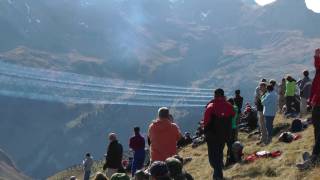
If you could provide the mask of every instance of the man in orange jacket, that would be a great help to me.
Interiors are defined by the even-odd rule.
[[[150,146],[151,162],[158,161],[164,161],[168,158],[173,156],[177,154],[177,143],[181,138],[182,136],[178,127],[176,124],[171,122],[170,120],[170,116],[169,109],[165,107],[163,107],[158,110],[158,119],[152,122],[149,127],[148,133],[148,137],[150,141]]]

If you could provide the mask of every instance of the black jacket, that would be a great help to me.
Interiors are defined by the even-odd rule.
[[[121,144],[117,141],[114,141],[109,144],[106,157],[106,161],[103,168],[105,170],[107,168],[117,169],[121,169],[122,168],[122,164],[123,148]]]

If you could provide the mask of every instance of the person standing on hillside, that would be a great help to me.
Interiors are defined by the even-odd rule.
[[[227,143],[227,159],[225,165],[226,167],[235,163],[236,162],[232,152],[232,147],[233,143],[237,141],[237,135],[238,127],[239,113],[238,109],[239,109],[235,103],[233,98],[229,98],[228,101],[233,107],[233,112],[234,110],[235,114],[232,118],[232,129],[230,138],[228,142]]]
[[[134,155],[131,169],[132,177],[133,177],[137,169],[138,170],[139,170],[143,168],[145,157],[145,139],[140,134],[140,129],[139,127],[135,127],[134,130],[134,136],[130,138],[129,144],[129,148],[130,148],[134,151]]]
[[[276,80],[272,79],[269,81],[269,84],[273,86],[273,91],[277,94],[278,94],[279,88],[278,84],[277,84]]]
[[[235,115],[232,105],[228,102],[226,100],[223,89],[216,89],[214,92],[214,98],[207,106],[205,110],[204,117],[204,129],[206,141],[207,142],[209,162],[211,166],[214,170],[213,179],[223,179],[223,152],[225,144],[230,140],[231,133],[232,129],[232,119]]]
[[[234,102],[234,103],[238,108],[238,114],[241,114],[241,112],[243,105],[243,98],[240,94],[241,92],[239,89],[235,91],[235,97],[233,98]]]
[[[83,161],[84,179],[83,177],[84,180],[88,180],[90,179],[91,169],[93,165],[93,159],[90,153],[86,153],[85,158]]]
[[[309,103],[312,107],[312,119],[314,127],[314,133],[315,145],[314,145],[311,157],[303,163],[296,166],[300,169],[306,169],[311,167],[315,164],[320,161],[320,49],[316,49],[314,59],[314,65],[316,70],[316,74],[314,79],[312,83],[311,94],[309,99]]]
[[[286,88],[285,95],[287,111],[286,114],[289,114],[295,112],[295,109],[294,111],[293,106],[295,101],[296,85],[296,81],[297,80],[293,79],[289,74],[286,79]]]
[[[271,142],[272,138],[273,126],[273,122],[276,115],[277,109],[277,95],[273,88],[273,85],[269,84],[271,85],[267,85],[267,91],[265,95],[262,98],[261,102],[263,106],[263,114],[266,126],[267,133],[268,135],[267,144]]]
[[[171,157],[177,154],[177,143],[182,137],[178,126],[170,121],[170,116],[169,109],[165,107],[163,107],[158,110],[158,118],[150,124],[148,132],[148,137],[150,141],[150,146],[151,162],[158,161],[164,161],[169,157]]]
[[[266,127],[265,120],[263,114],[263,109],[264,109],[263,105],[261,101],[262,96],[266,93],[267,87],[266,83],[265,82],[261,82],[259,85],[259,90],[257,95],[256,96],[256,100],[255,104],[257,109],[258,115],[258,122],[261,135],[261,138],[259,142],[257,143],[258,145],[263,144],[267,144],[268,139]]]
[[[281,84],[279,85],[278,96],[279,94],[278,105],[278,109],[281,114],[282,112],[283,107],[286,103],[285,97],[286,85],[286,80],[287,79],[283,78]]]
[[[298,84],[300,92],[300,117],[301,117],[307,113],[307,102],[310,97],[311,92],[311,88],[312,84],[311,79],[309,77],[309,71],[305,70],[303,72],[304,79],[300,80]]]
[[[109,136],[109,140],[110,142],[107,150],[107,154],[105,156],[106,160],[102,170],[106,170],[106,175],[109,179],[114,173],[117,173],[121,168],[122,170],[122,163],[123,149],[122,145],[118,142],[117,137],[115,133],[110,133]]]

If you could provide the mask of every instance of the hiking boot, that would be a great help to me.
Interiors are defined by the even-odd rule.
[[[317,156],[313,155],[312,155],[308,157],[308,155],[309,154],[305,153],[303,155],[304,157],[302,158],[308,159],[302,163],[300,163],[296,165],[299,170],[305,170],[309,169],[313,167],[318,163],[319,159]]]

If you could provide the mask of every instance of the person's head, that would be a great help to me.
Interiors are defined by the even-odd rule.
[[[125,173],[116,173],[112,175],[110,179],[111,180],[130,180],[130,177]]]
[[[169,171],[169,176],[172,178],[176,177],[182,173],[182,164],[178,159],[171,157],[169,158],[167,158],[166,161],[165,161]]]
[[[112,142],[117,140],[117,135],[114,133],[110,133],[108,137],[109,137],[109,141]]]
[[[274,86],[272,84],[268,84],[270,85],[267,85],[267,90],[268,92],[272,92],[274,90]]]
[[[282,78],[282,83],[285,83],[286,81],[286,79],[284,78]]]
[[[140,133],[140,129],[137,125],[135,128],[134,126],[134,132],[135,134],[139,134]]]
[[[266,83],[267,81],[265,78],[261,79],[260,83],[261,82],[262,82]]]
[[[166,107],[161,107],[160,109],[159,107],[158,114],[158,118],[161,119],[169,119],[170,117],[170,113],[168,108]]]
[[[86,157],[91,157],[91,154],[90,153],[86,153],[85,156]]]
[[[309,71],[308,70],[304,70],[303,73],[304,76],[307,77],[309,76]]]
[[[214,97],[216,98],[220,97],[224,97],[224,90],[220,88],[219,88],[215,90],[214,93]]]
[[[274,87],[275,87],[277,83],[276,82],[274,79],[272,79],[269,81],[269,85],[270,84]]]
[[[149,180],[149,178],[148,174],[146,174],[143,170],[140,170],[136,171],[136,172],[134,176],[134,180]]]
[[[235,103],[233,98],[229,98],[228,101],[230,104],[234,105]]]
[[[241,91],[238,89],[239,90],[235,90],[235,95],[240,95]]]
[[[168,172],[168,168],[165,162],[161,161],[156,161],[152,163],[150,167],[150,173],[152,178],[157,179],[161,177],[165,177],[168,176],[169,170]]]
[[[108,180],[106,176],[102,173],[101,172],[97,172],[95,176],[94,180]]]
[[[263,82],[262,81],[259,85],[259,87],[260,91],[265,92],[267,87],[267,84]]]
[[[293,78],[289,75],[286,77],[287,82],[288,81],[292,81]]]
[[[184,164],[184,160],[181,156],[177,155],[175,155],[172,157],[180,161],[182,165]]]

